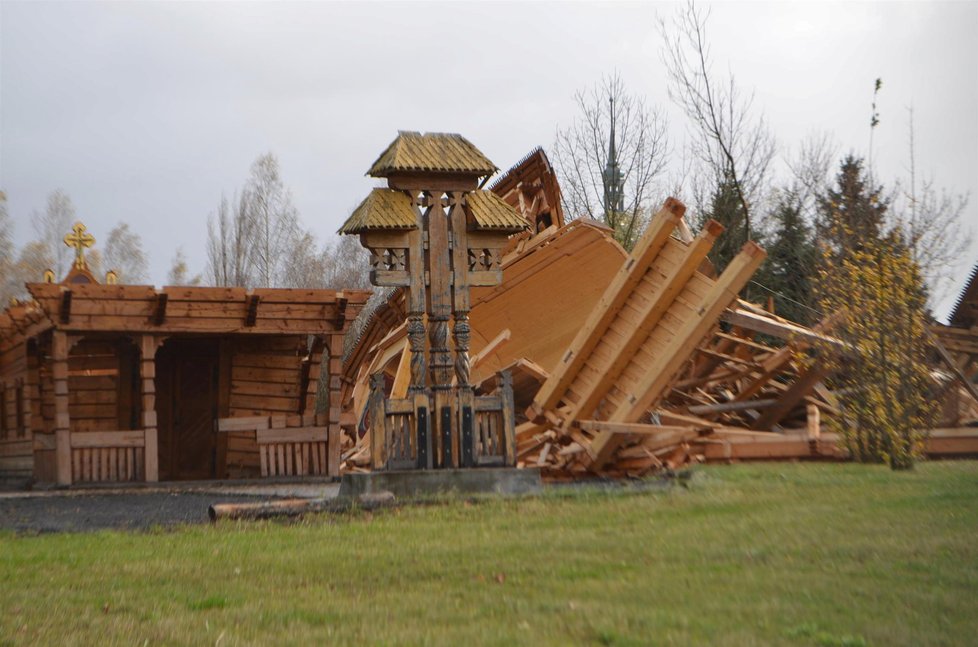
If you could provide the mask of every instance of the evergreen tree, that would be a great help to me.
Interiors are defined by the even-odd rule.
[[[703,214],[702,223],[711,219],[715,220],[725,227],[723,234],[718,238],[711,251],[710,259],[718,273],[722,272],[741,249],[746,242],[745,215],[742,202],[739,197],[735,180],[731,174],[725,173],[720,183],[715,189],[711,198],[709,210]]]
[[[757,282],[770,290],[774,300],[776,314],[805,325],[813,325],[818,318],[815,313],[812,281],[816,266],[817,254],[811,228],[802,215],[800,200],[795,193],[789,191],[781,194],[770,218],[774,229],[769,235],[766,247],[768,254],[766,261],[757,275]]]
[[[910,468],[921,450],[921,431],[930,425],[934,410],[931,378],[927,367],[926,294],[920,270],[899,230],[884,231],[887,206],[879,187],[871,187],[863,175],[862,161],[850,156],[843,161],[836,185],[820,200],[817,227],[819,238],[819,266],[815,286],[820,311],[840,316],[832,334],[843,342],[843,346],[823,348],[822,358],[834,370],[833,385],[846,394],[842,401],[844,414],[839,428],[854,459],[866,462],[885,462],[895,469]]]
[[[856,249],[857,245],[863,241],[879,239],[883,233],[888,202],[882,195],[882,187],[870,186],[863,169],[863,160],[850,154],[843,161],[836,179],[836,187],[830,187],[818,201],[816,232],[819,240],[831,249],[833,263]]]

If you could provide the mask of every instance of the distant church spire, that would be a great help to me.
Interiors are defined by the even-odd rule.
[[[616,147],[614,102],[613,98],[609,98],[611,122],[611,127],[608,152],[608,159],[602,175],[604,194],[603,206],[606,214],[624,211],[623,200],[623,181],[617,157]]]

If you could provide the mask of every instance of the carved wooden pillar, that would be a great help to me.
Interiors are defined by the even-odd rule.
[[[52,334],[52,374],[54,390],[55,424],[54,423],[55,436],[56,482],[60,485],[70,485],[72,481],[70,434],[70,426],[68,384],[68,358],[69,346],[67,336],[64,332],[55,330]]]
[[[474,411],[474,392],[470,382],[470,361],[469,352],[471,331],[468,319],[470,308],[468,270],[469,266],[468,239],[466,218],[463,206],[463,192],[453,192],[449,198],[452,233],[452,295],[454,326],[453,339],[455,350],[455,377],[457,388],[457,422],[460,448],[456,463],[468,468],[475,465]]]
[[[155,387],[155,357],[158,344],[157,338],[153,335],[141,335],[140,340],[140,373],[142,422],[144,433],[144,477],[146,482],[154,482],[159,481],[158,438]]]
[[[433,443],[431,421],[429,415],[431,404],[427,390],[426,329],[424,316],[426,309],[425,252],[423,226],[408,232],[408,269],[410,280],[408,291],[407,334],[410,352],[410,365],[411,375],[408,393],[413,402],[414,408],[416,451],[416,466],[420,469],[431,469],[434,465]],[[425,222],[423,214],[424,198],[418,191],[412,191],[412,205],[419,223]]]
[[[428,297],[430,305],[428,310],[429,342],[431,357],[430,375],[433,394],[435,414],[434,425],[438,444],[437,459],[441,467],[457,466],[457,448],[455,444],[453,430],[452,374],[453,364],[448,343],[449,322],[452,307],[451,302],[449,239],[449,229],[440,192],[428,193],[428,210],[425,223],[428,236],[428,264],[429,284]]]

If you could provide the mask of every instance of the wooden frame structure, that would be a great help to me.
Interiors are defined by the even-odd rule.
[[[169,287],[97,284],[89,281],[27,284],[34,301],[11,306],[0,318],[0,477],[33,479],[66,485],[80,482],[139,481],[260,475],[259,438],[230,437],[217,420],[261,416],[277,418],[282,434],[296,436],[288,427],[317,427],[315,442],[332,439],[333,453],[319,473],[338,476],[342,336],[370,294],[366,291]],[[315,413],[321,370],[325,369],[327,411],[317,417]]]

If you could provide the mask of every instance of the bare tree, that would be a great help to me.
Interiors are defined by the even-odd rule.
[[[370,289],[369,274],[369,254],[365,248],[361,246],[356,237],[350,236],[341,236],[331,244],[327,243],[324,249],[324,255],[327,260],[327,268],[326,287],[334,289]]]
[[[31,282],[40,282],[43,278],[44,271],[51,268],[53,264],[49,246],[40,241],[31,241],[22,247],[12,267],[9,281],[10,289],[9,297],[22,297],[27,295],[25,284]]]
[[[200,274],[191,276],[187,260],[182,247],[178,247],[171,262],[171,267],[168,272],[167,281],[167,285],[180,286],[195,286],[202,284],[202,278]]]
[[[23,285],[17,286],[13,276],[13,271],[15,264],[15,248],[13,242],[13,225],[9,217],[5,193],[0,190],[0,307],[9,302],[11,298],[18,297],[23,290]]]
[[[63,240],[65,235],[69,233],[76,216],[76,211],[71,199],[64,190],[58,189],[48,195],[46,210],[42,213],[34,212],[33,217],[34,230],[38,242],[46,248],[43,256],[47,258],[51,269],[55,272],[55,276],[59,279],[64,277],[68,271],[71,260],[70,250],[65,246]]]
[[[148,279],[147,266],[147,259],[142,247],[141,237],[130,229],[128,223],[121,222],[110,231],[103,247],[103,261],[107,269],[115,272],[120,282],[135,284],[144,282]]]
[[[253,258],[255,286],[270,287],[281,284],[284,279],[292,248],[302,237],[298,222],[298,214],[291,197],[282,180],[277,159],[271,152],[258,157],[252,166],[250,179],[243,193],[246,217],[253,227],[254,240],[250,250]]]
[[[576,120],[568,127],[558,130],[554,147],[554,163],[560,177],[565,210],[569,218],[586,217],[602,221],[614,229],[619,242],[629,248],[639,236],[656,200],[656,183],[665,170],[667,146],[665,121],[656,108],[648,105],[643,97],[628,93],[621,77],[617,74],[605,78],[588,91],[578,91],[575,96],[578,112]],[[609,149],[613,121],[615,134],[614,146],[623,184],[620,210],[606,204],[604,171],[612,154]]]
[[[894,212],[894,225],[900,229],[914,261],[918,266],[928,288],[931,305],[941,300],[950,284],[956,276],[957,265],[971,244],[973,232],[964,226],[964,216],[969,203],[969,196],[965,194],[954,194],[944,189],[937,188],[932,178],[924,180],[918,185],[916,166],[913,109],[909,108],[908,122],[909,126],[909,180],[898,207]]]
[[[679,9],[671,22],[660,21],[660,29],[665,43],[663,58],[670,77],[669,96],[686,114],[691,121],[695,135],[690,144],[693,153],[708,169],[714,179],[714,187],[729,183],[734,191],[743,214],[743,229],[745,238],[752,239],[751,205],[759,200],[775,150],[775,143],[762,117],[753,112],[753,95],[742,94],[732,73],[725,80],[714,75],[706,28],[709,14],[700,11],[692,0]]]
[[[207,277],[211,285],[226,287],[233,286],[249,286],[252,280],[253,264],[253,256],[250,249],[254,235],[254,223],[248,218],[246,202],[235,195],[230,203],[223,195],[217,213],[208,217],[207,264]]]

